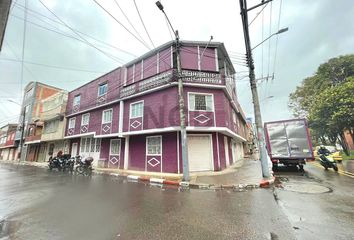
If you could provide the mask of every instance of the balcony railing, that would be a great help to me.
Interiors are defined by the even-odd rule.
[[[36,140],[41,140],[41,135],[35,135],[33,136],[27,136],[25,139],[25,143],[27,142],[38,141]]]

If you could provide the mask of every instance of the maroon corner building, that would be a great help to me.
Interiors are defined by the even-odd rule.
[[[175,42],[171,41],[120,67],[74,90],[69,93],[66,112],[67,122],[65,133],[65,138],[70,140],[70,151],[72,155],[92,156],[95,160],[94,165],[100,167],[154,172],[175,173],[182,173],[180,123],[178,99],[176,51]],[[235,70],[222,43],[214,42],[210,43],[204,42],[182,41],[180,50],[185,106],[186,121],[188,140],[188,151],[190,171],[220,171],[243,157],[246,140],[245,126],[246,122],[244,114],[237,100],[234,79]]]

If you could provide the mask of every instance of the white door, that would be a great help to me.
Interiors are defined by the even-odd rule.
[[[97,138],[89,137],[85,138],[81,138],[80,153],[81,156],[84,157],[92,157],[94,160],[92,164],[94,165],[92,166],[97,166],[100,155],[101,139]]]
[[[73,157],[77,155],[77,153],[78,143],[73,143],[72,146],[71,152],[71,156],[73,156]]]
[[[210,171],[214,169],[213,165],[212,148],[211,136],[209,135],[189,135],[188,138],[188,153],[189,167],[190,171]]]

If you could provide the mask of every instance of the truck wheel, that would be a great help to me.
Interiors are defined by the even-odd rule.
[[[278,170],[278,164],[277,163],[273,163],[272,171],[273,170],[274,171]]]
[[[338,172],[338,168],[339,167],[335,166],[333,167],[334,171]]]

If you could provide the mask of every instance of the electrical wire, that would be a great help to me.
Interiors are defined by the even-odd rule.
[[[67,70],[72,71],[86,72],[91,73],[103,73],[105,72],[101,72],[89,70],[80,69],[76,68],[66,67],[51,65],[46,64],[42,63],[33,62],[29,61],[22,61],[25,63],[33,65],[41,66],[51,68]],[[20,60],[12,59],[8,58],[1,57],[0,60],[16,62],[23,62]]]
[[[92,107],[97,106],[97,96],[93,95],[86,99],[88,105],[85,104],[85,109],[91,108]],[[122,82],[113,88],[109,89],[106,94],[108,95],[110,93],[114,92],[123,86],[130,85],[125,83],[124,79],[121,79]],[[166,64],[165,60],[170,57],[171,53],[170,50],[163,55],[160,55],[160,61],[162,61]],[[154,67],[156,67],[154,62],[149,65],[145,67],[147,68],[144,67],[144,70],[149,70]],[[106,75],[96,78],[96,80],[97,80],[105,76]],[[112,70],[111,74],[113,72]],[[168,66],[170,66],[169,64]],[[118,70],[117,68],[116,70]]]
[[[137,5],[136,2],[136,0],[133,0],[135,7],[140,19],[142,24],[149,39],[153,47],[155,48],[155,46],[147,29],[141,15]]]
[[[118,7],[125,18],[128,22],[135,32],[143,42],[147,45],[148,45],[145,40],[144,40],[140,34],[134,26],[128,17],[120,6],[117,0],[114,0],[114,1]]]
[[[53,22],[62,26],[66,26],[65,25],[61,23],[61,22],[47,16],[30,8],[27,8],[29,14],[31,15],[40,21],[53,27],[60,31],[62,31],[60,29],[52,24],[49,23],[40,18],[39,17],[39,16],[47,19]],[[98,42],[103,44],[107,46],[115,49],[121,52],[125,53],[134,57],[136,57],[138,56],[134,54],[123,49],[117,47],[111,44],[99,39],[98,38],[83,32],[76,29],[75,28],[76,32],[77,32]],[[16,3],[16,7],[20,9],[24,9],[24,6],[18,3]],[[79,41],[83,42],[85,41],[80,40]],[[76,38],[75,38],[76,40],[78,39]]]
[[[268,4],[267,2],[263,7],[256,15],[251,21],[248,25],[249,26],[254,22],[259,15],[259,14],[263,12],[264,8],[265,9]]]
[[[94,48],[106,56],[113,60],[117,62],[122,62],[118,60],[114,57],[114,56],[105,52],[98,48],[83,37],[74,29],[67,24],[62,20],[52,11],[40,0],[38,0],[48,11],[62,23],[73,32],[80,38],[92,47]]]
[[[278,42],[279,34],[277,34],[276,39],[275,52],[273,66],[273,79],[274,77],[275,70],[276,64],[276,60],[277,54]],[[280,28],[281,13],[282,9],[282,0],[280,0],[279,9],[278,24],[278,32]]]
[[[170,35],[171,39],[174,40],[173,36],[171,32],[171,28],[170,28],[168,20],[166,15],[164,15],[166,24]]]
[[[100,4],[95,0],[92,0],[103,10],[111,17],[120,25],[130,34],[137,40],[141,43],[147,48],[150,50],[151,50],[151,48],[141,40],[134,34],[124,25],[116,18],[107,10]]]

